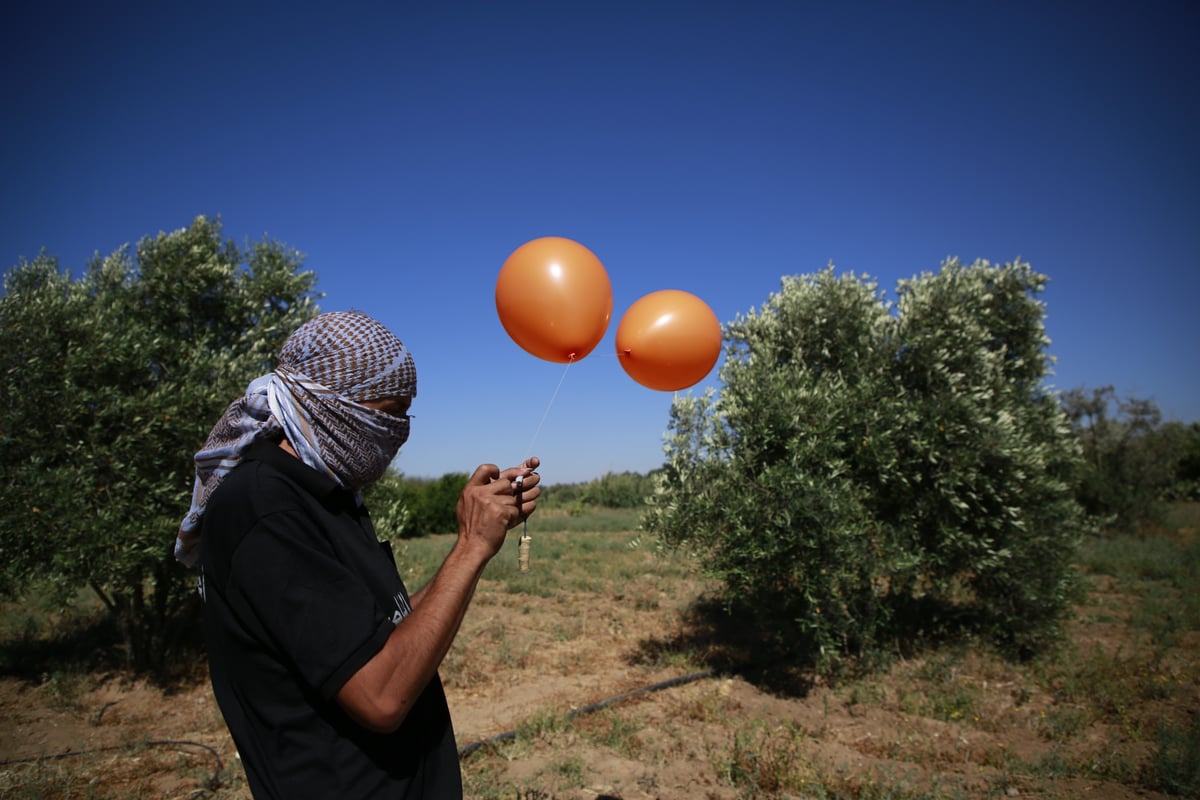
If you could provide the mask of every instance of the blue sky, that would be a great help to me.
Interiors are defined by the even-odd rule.
[[[532,448],[552,484],[659,466],[672,395],[634,384],[613,354],[616,323],[636,298],[663,288],[700,295],[724,323],[764,303],[785,276],[835,268],[874,276],[886,289],[953,256],[1003,262],[1019,257],[1051,277],[1045,300],[1058,388],[1114,385],[1120,394],[1154,398],[1169,419],[1199,420],[1200,174],[1200,5],[1191,2],[691,3],[652,2],[440,3],[62,3],[10,4],[0,31],[4,124],[0,134],[0,252],[6,268],[45,249],[77,273],[95,251],[107,253],[146,234],[184,227],[198,214],[221,215],[226,235],[244,244],[268,236],[304,252],[329,310],[359,307],[392,326],[415,354],[420,382],[413,433],[396,466],[413,476],[471,471],[478,462],[517,463]],[[601,346],[570,368],[530,357],[506,336],[494,308],[495,277],[511,250],[547,234],[574,238],[599,255],[613,284],[614,316]]]

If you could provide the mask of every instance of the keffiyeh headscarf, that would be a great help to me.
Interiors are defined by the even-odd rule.
[[[209,497],[226,474],[241,462],[245,450],[257,439],[285,436],[305,464],[329,475],[343,487],[356,492],[381,476],[409,435],[409,420],[369,408],[360,403],[392,397],[413,397],[416,393],[416,370],[411,356],[400,340],[378,321],[358,311],[323,313],[301,326],[283,345],[276,370],[251,382],[244,396],[233,402],[211,431],[202,450],[195,454],[196,475],[191,506],[181,525],[175,547],[176,558],[191,567],[199,558],[200,521]]]

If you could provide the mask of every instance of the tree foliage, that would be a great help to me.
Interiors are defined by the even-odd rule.
[[[643,506],[654,490],[653,476],[629,471],[617,472],[608,472],[590,481],[570,484],[558,484],[548,487],[544,496],[544,505],[548,508],[562,508],[581,509],[586,506],[598,506],[608,508],[637,508]]]
[[[220,413],[256,374],[264,373],[289,333],[315,313],[314,274],[300,271],[301,255],[266,239],[244,250],[221,238],[220,221],[198,217],[188,228],[141,239],[132,254],[128,247],[94,260],[77,279],[44,254],[30,262],[23,260],[5,274],[0,307],[0,459],[5,512],[0,519],[0,589],[13,595],[38,582],[53,587],[64,600],[86,584],[92,586],[117,619],[136,667],[157,667],[171,638],[172,624],[188,606],[189,583],[171,555],[174,534],[190,500],[193,455]]]
[[[447,473],[438,478],[410,478],[390,470],[385,476],[364,490],[364,497],[371,509],[377,531],[386,538],[413,538],[431,534],[452,533],[457,531],[456,505],[459,497],[469,478],[466,473]]]
[[[726,359],[721,369],[722,391],[677,398],[671,409],[666,462],[643,524],[670,545],[696,548],[725,587],[727,599],[769,625],[781,647],[802,648],[824,669],[845,657],[875,655],[899,639],[953,620],[1024,652],[1036,646],[1053,630],[1071,599],[1071,559],[1082,516],[1072,494],[1079,449],[1055,397],[1042,386],[1048,371],[1042,304],[1036,300],[1047,279],[1020,262],[999,266],[948,261],[940,270],[900,283],[894,307],[870,280],[826,270],[813,276],[786,278],[760,311],[752,310],[725,327]]]
[[[363,493],[365,502],[370,511],[373,525],[379,538],[383,540],[390,540],[412,536],[413,516],[408,504],[405,477],[390,468],[375,482],[365,487]]]
[[[1162,515],[1164,499],[1193,499],[1200,490],[1200,423],[1164,422],[1159,408],[1152,400],[1134,397],[1119,398],[1111,386],[1095,389],[1076,388],[1064,393],[1061,402],[1081,442],[1084,465],[1078,492],[1079,501],[1099,526],[1130,532],[1141,522],[1158,520]]]

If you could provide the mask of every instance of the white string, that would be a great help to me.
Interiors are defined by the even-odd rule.
[[[564,381],[568,370],[574,360],[573,358],[567,362],[559,381],[541,418],[528,445],[525,450],[526,457],[533,452],[533,447],[555,401],[561,387]]]
[[[570,357],[565,367],[558,383],[525,451],[526,457],[533,451],[533,447],[555,401],[574,358]],[[526,572],[529,568],[529,551],[531,538],[528,534],[528,518],[523,516],[522,523],[522,532],[518,541],[518,561],[520,570]]]

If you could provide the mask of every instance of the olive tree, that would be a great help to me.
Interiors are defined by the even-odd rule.
[[[171,556],[174,533],[189,504],[193,457],[215,419],[251,378],[272,368],[271,360],[288,334],[316,312],[315,274],[301,271],[300,254],[268,239],[244,249],[222,239],[220,221],[199,216],[188,228],[144,238],[103,258],[97,255],[77,279],[44,254],[7,271],[0,306],[0,471],[4,510],[0,520],[0,589],[12,596],[35,586],[48,587],[63,600],[89,585],[119,623],[132,665],[144,669],[159,666],[192,593],[189,580]]]
[[[1052,631],[1070,602],[1071,560],[1081,517],[1072,495],[1079,449],[1055,397],[1044,386],[1049,363],[1040,294],[1046,279],[1022,263],[996,266],[949,261],[939,270],[900,283],[895,305],[866,277],[835,275],[832,267],[812,276],[787,277],[763,306],[726,325],[722,389],[677,398],[672,407],[664,466],[643,525],[669,545],[693,547],[725,588],[726,599],[754,615],[783,648],[801,648],[822,668],[831,668],[845,657],[875,655],[902,639],[951,623],[984,632],[1005,644],[1027,652]]]

